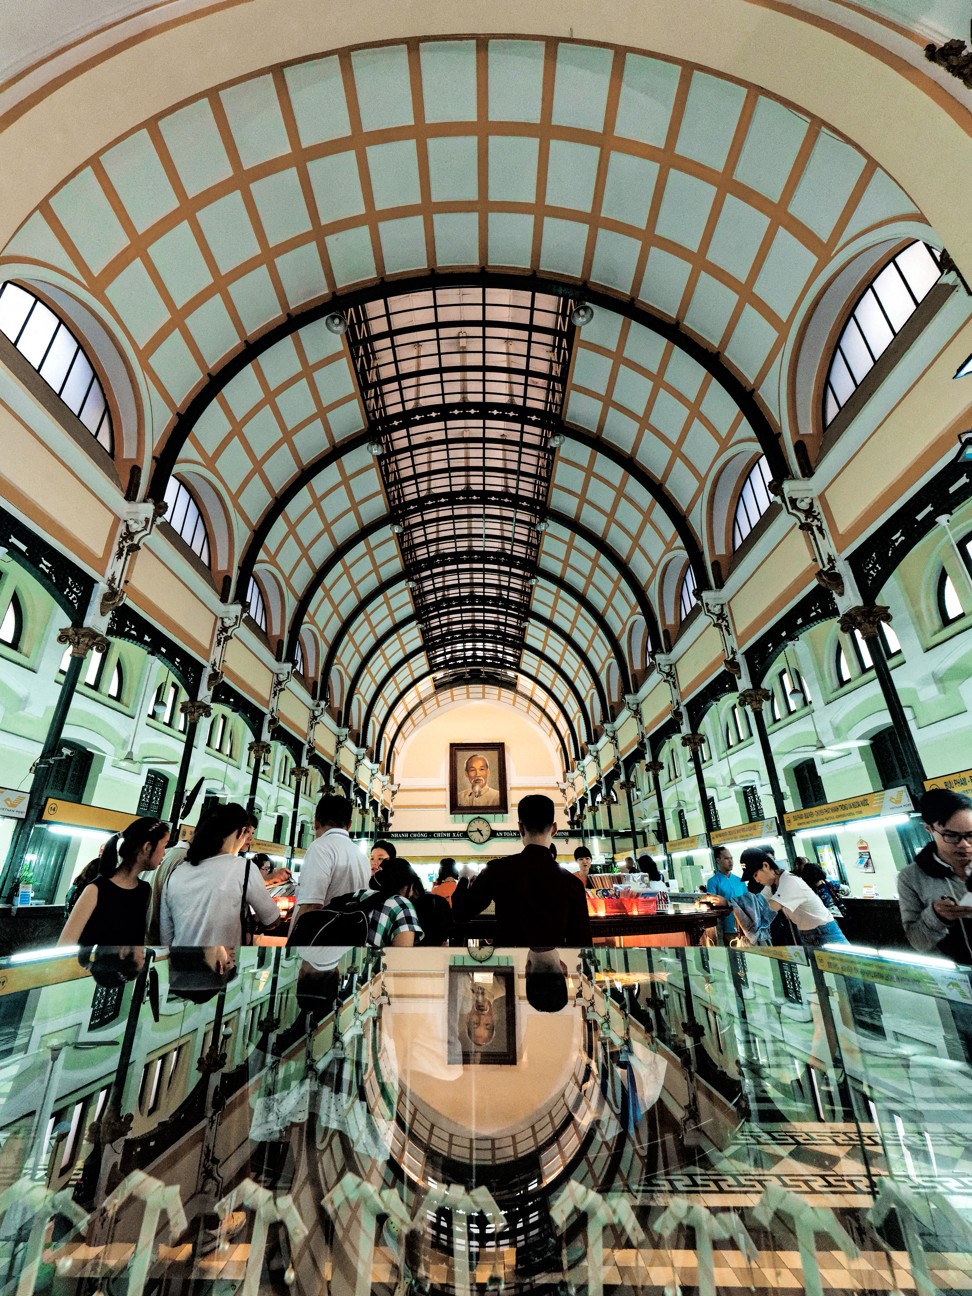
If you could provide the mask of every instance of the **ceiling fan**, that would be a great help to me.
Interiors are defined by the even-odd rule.
[[[831,755],[840,755],[847,751],[868,745],[867,741],[849,739],[827,744],[821,738],[817,729],[815,718],[802,684],[802,677],[793,675],[785,648],[783,654],[787,678],[790,682],[789,698],[796,708],[807,706],[815,740],[813,744],[804,744],[793,749],[792,753],[809,752],[819,756]]]

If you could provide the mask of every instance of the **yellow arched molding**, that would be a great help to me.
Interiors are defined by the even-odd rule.
[[[168,26],[53,84],[48,94],[8,121],[0,142],[0,169],[6,179],[0,197],[0,246],[6,243],[25,217],[66,177],[122,134],[217,84],[241,78],[269,66],[352,45],[392,42],[410,37],[491,34],[552,37],[623,46],[685,60],[757,86],[821,118],[871,154],[908,193],[941,234],[956,260],[972,278],[972,233],[966,215],[972,175],[968,146],[972,118],[926,67],[917,41],[912,63],[836,23],[777,7],[772,0],[654,0],[648,12],[642,0],[593,5],[587,0],[564,0],[544,7],[500,0],[476,11],[461,0],[391,0],[371,5],[335,2],[323,7],[315,0],[255,0]]]

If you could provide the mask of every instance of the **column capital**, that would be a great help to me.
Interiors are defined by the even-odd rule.
[[[690,732],[681,735],[681,745],[690,750],[693,754],[701,749],[705,739],[701,733]]]
[[[893,618],[889,608],[885,605],[868,604],[855,606],[849,609],[841,616],[839,624],[840,630],[845,633],[857,631],[866,639],[878,637],[881,624],[890,624]]]
[[[296,779],[303,779],[311,772],[311,768],[309,766],[301,765],[296,765],[293,771]]]
[[[107,638],[100,632],[92,627],[84,626],[68,626],[58,631],[57,642],[63,645],[69,645],[71,656],[83,658],[91,651],[103,653],[108,649],[109,643]]]
[[[202,701],[185,700],[180,705],[180,712],[185,715],[189,723],[197,722],[201,719],[208,718],[212,713],[212,707],[209,703]]]
[[[738,701],[740,705],[755,712],[761,712],[765,704],[771,701],[772,695],[770,691],[761,687],[753,687],[738,693]]]
[[[252,740],[247,747],[247,752],[257,758],[261,759],[270,754],[271,748],[271,744],[263,740]]]
[[[660,774],[664,768],[663,762],[656,760],[650,760],[645,763],[645,771],[651,774]]]

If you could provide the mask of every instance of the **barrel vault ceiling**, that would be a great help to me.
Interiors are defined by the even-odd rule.
[[[210,517],[218,568],[243,598],[251,573],[262,584],[271,638],[324,670],[328,698],[368,745],[409,732],[438,706],[465,696],[495,696],[528,712],[574,756],[644,665],[644,644],[678,632],[678,590],[687,569],[704,590],[729,542],[712,505],[765,454],[776,477],[791,471],[779,429],[781,357],[800,318],[852,246],[881,243],[923,223],[908,196],[861,150],[794,106],[695,66],[630,51],[554,40],[438,39],[343,51],[268,70],[167,110],[89,161],[36,208],[1,254],[9,276],[72,288],[104,317],[145,382],[144,488],[158,498],[171,471],[192,486]],[[587,300],[594,316],[578,327],[577,306]]]

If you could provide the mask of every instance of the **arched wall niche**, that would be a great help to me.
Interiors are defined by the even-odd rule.
[[[497,827],[515,826],[517,802],[528,793],[542,793],[552,798],[560,821],[564,818],[558,787],[563,778],[562,759],[553,741],[525,712],[489,699],[470,699],[444,704],[410,733],[395,754],[394,777],[399,789],[395,802],[395,831],[461,829],[473,812],[449,816],[449,743],[505,743],[509,814],[494,818]],[[508,840],[487,849],[490,854],[520,849],[515,841]],[[443,847],[442,854],[455,853]]]

